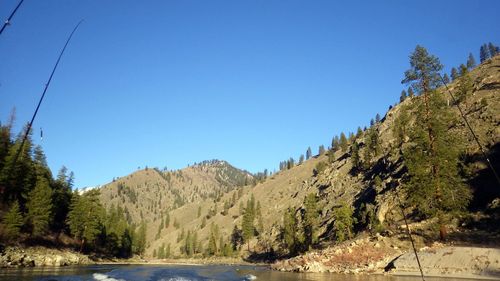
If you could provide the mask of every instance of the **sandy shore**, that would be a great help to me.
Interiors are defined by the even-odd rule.
[[[374,238],[365,238],[329,247],[325,249],[309,252],[302,255],[285,260],[278,261],[270,266],[274,270],[294,272],[323,272],[353,274],[379,274],[420,276],[417,260],[413,251],[396,246],[396,240],[383,237]],[[425,276],[458,278],[487,279],[500,280],[500,248],[486,247],[462,247],[452,246],[436,243],[431,247],[424,247],[417,252]]]
[[[457,278],[488,279],[500,280],[500,248],[459,247],[445,247],[436,249],[429,248],[425,249],[418,252],[419,259],[425,276],[441,276]],[[392,262],[392,267],[390,272],[395,275],[420,275],[416,258],[413,252],[409,252],[402,255]]]

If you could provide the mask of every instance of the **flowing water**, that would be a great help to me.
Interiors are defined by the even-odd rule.
[[[211,280],[226,281],[266,280],[299,281],[304,281],[308,280],[315,281],[337,280],[348,281],[417,281],[422,279],[414,277],[403,277],[376,275],[343,275],[323,273],[293,273],[272,271],[265,267],[247,266],[235,266],[213,265],[199,266],[177,265],[98,265],[94,266],[77,266],[79,267],[44,268],[0,269],[0,281],[8,280],[17,281],[30,281],[34,280],[47,281],[207,281]],[[452,279],[438,278],[426,278],[426,280],[433,281],[444,280],[448,281]]]

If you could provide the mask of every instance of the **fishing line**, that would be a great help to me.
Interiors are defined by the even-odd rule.
[[[9,17],[4,23],[1,29],[0,30],[0,36],[4,30],[10,23],[14,15],[19,8],[23,2],[25,0],[21,0],[12,12]]]
[[[42,102],[56,70],[63,54],[64,54],[65,50],[69,43],[73,35],[79,26],[83,21],[83,18],[74,28],[70,35],[69,36],[63,48],[60,53],[58,58],[54,66],[47,82],[45,85],[43,92],[34,113],[29,123],[20,146],[17,152],[13,162],[13,167],[14,167],[25,143],[27,139],[33,123]]]
[[[425,281],[423,270],[417,252],[412,235],[409,227],[402,203],[398,192],[396,188],[396,197],[397,197],[401,212],[403,216],[406,227],[407,233],[410,239],[411,243],[416,259],[420,272],[422,280]]]

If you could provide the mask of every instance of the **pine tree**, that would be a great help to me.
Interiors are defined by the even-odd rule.
[[[234,250],[238,250],[240,245],[242,245],[244,242],[242,230],[239,229],[235,223],[233,230],[231,234],[231,242]]]
[[[191,240],[193,251],[193,253],[197,253],[199,252],[198,243],[198,236],[197,232],[194,232],[192,235]]]
[[[469,55],[467,61],[467,67],[469,70],[473,69],[476,65],[475,59],[474,58],[472,54],[473,53],[469,53]]]
[[[340,149],[340,140],[339,136],[335,136],[334,139],[334,146],[332,148],[333,151],[336,151]]]
[[[362,131],[361,127],[358,126],[357,130],[356,137],[357,138],[361,137],[363,133],[363,129]]]
[[[242,221],[242,225],[243,237],[245,242],[248,243],[250,239],[254,236],[255,232],[254,220],[255,216],[255,200],[253,196],[253,194],[251,198],[248,202],[247,200],[247,205],[244,212]]]
[[[362,203],[360,207],[360,223],[369,230],[372,235],[374,233],[372,232],[377,226],[381,226],[381,225],[376,216],[375,210],[375,206],[373,204],[369,203]]]
[[[301,244],[300,240],[298,236],[298,221],[292,209],[288,208],[285,212],[283,218],[283,222],[282,237],[284,245],[288,249],[291,254],[296,254],[300,250]]]
[[[52,218],[52,190],[47,179],[43,177],[38,177],[35,187],[29,194],[27,205],[28,212],[27,213],[27,217],[32,227],[32,234],[35,236],[42,236],[49,230],[49,226],[51,222]]]
[[[140,255],[144,254],[146,247],[146,236],[147,226],[146,222],[142,221],[135,237],[133,245],[134,245],[134,253]]]
[[[224,241],[222,236],[219,237],[219,242],[218,253],[220,256],[223,252],[223,249]]]
[[[359,146],[357,142],[354,142],[352,146],[352,154],[351,158],[352,164],[354,169],[358,170],[361,166],[361,161],[359,153]]]
[[[297,164],[301,165],[304,161],[304,156],[302,153],[299,158],[299,163]]]
[[[132,244],[130,232],[129,228],[126,221],[124,216],[124,212],[121,206],[116,207],[113,204],[105,215],[104,224],[105,241],[106,247],[108,254],[119,257],[127,257],[131,255],[132,249]]]
[[[233,248],[228,243],[224,243],[223,250],[223,256],[228,257],[234,256],[233,255]]]
[[[334,231],[336,239],[339,243],[347,239],[346,238],[350,239],[353,235],[353,227],[355,220],[353,217],[353,209],[343,202],[339,208],[334,209],[333,213],[334,221]]]
[[[417,104],[414,110],[416,119],[415,125],[410,132],[410,144],[403,152],[403,157],[409,173],[409,178],[404,184],[410,203],[418,207],[419,212],[429,217],[437,216],[442,229],[444,224],[444,213],[462,210],[467,206],[470,199],[470,191],[463,183],[459,175],[458,164],[460,152],[460,146],[455,135],[448,132],[448,128],[452,117],[449,109],[443,99],[435,90],[439,86],[438,79],[438,73],[442,67],[437,57],[428,54],[424,48],[418,46],[410,58],[411,69],[405,72],[404,83],[409,83],[422,94],[422,101]]]
[[[346,152],[347,151],[348,143],[347,139],[344,133],[342,132],[340,136],[340,141],[339,145],[341,149],[342,152]]]
[[[28,134],[26,141],[21,149],[22,140],[24,137],[24,133],[27,129],[26,127],[22,133],[20,133],[15,142],[11,145],[9,147],[7,154],[3,160],[3,166],[0,172],[0,184],[3,188],[2,193],[2,198],[5,203],[17,200],[22,210],[25,205],[28,197],[28,193],[33,189],[37,180],[37,176],[33,168],[34,164],[31,157],[32,147],[31,134]],[[16,156],[19,155],[16,162]]]
[[[466,65],[462,64],[459,67],[459,76],[461,77],[467,74],[468,73],[468,69]]]
[[[158,249],[158,258],[160,259],[164,259],[165,257],[165,244],[163,243]]]
[[[318,199],[314,193],[310,193],[305,197],[304,202],[304,208],[305,208],[303,224],[304,242],[304,247],[309,250],[313,245],[317,243],[318,239],[317,235],[318,221],[319,214],[318,210],[317,201]]]
[[[223,205],[223,209],[222,214],[224,216],[228,215],[229,210],[230,206],[230,203],[226,201],[225,201]]]
[[[99,201],[99,190],[92,190],[80,196],[77,193],[73,194],[69,212],[68,214],[67,223],[73,236],[81,241],[81,248],[82,250],[85,243],[93,243],[100,232],[100,228],[103,220],[104,210]]]
[[[191,232],[192,231],[188,230],[185,241],[185,252],[188,257],[190,257],[193,255],[194,251],[193,243],[192,238]]]
[[[54,216],[53,225],[56,230],[65,229],[65,223],[68,214],[72,196],[73,178],[72,172],[68,173],[67,168],[63,166],[59,171],[56,179],[52,185],[53,193],[52,199],[53,205],[53,210]]]
[[[492,58],[497,55],[497,47],[496,47],[490,42],[488,43],[489,57]]]
[[[414,97],[414,91],[410,86],[407,91],[408,93],[408,97]]]
[[[318,153],[319,155],[323,155],[325,153],[325,149],[324,145],[320,145],[318,149]]]
[[[312,152],[310,147],[309,146],[306,152],[306,160],[309,160],[312,156]]]
[[[0,178],[5,162],[5,158],[7,155],[12,145],[11,137],[12,133],[12,128],[14,124],[15,116],[15,107],[11,112],[9,118],[9,119],[5,125],[0,124]]]
[[[166,248],[165,251],[165,258],[169,258],[171,255],[171,247],[170,243],[168,243]]]
[[[18,237],[20,232],[20,230],[23,225],[23,216],[20,210],[19,204],[17,200],[15,200],[7,213],[5,214],[3,219],[3,223],[5,227],[5,233],[8,239],[14,239]]]
[[[469,74],[467,72],[466,74],[462,76],[459,80],[457,92],[455,96],[456,100],[454,100],[458,103],[465,101],[467,96],[473,89],[473,82]]]
[[[401,103],[405,101],[403,100],[406,100],[407,96],[407,93],[404,89],[403,91],[402,89],[400,97],[400,101]]]
[[[380,123],[381,119],[380,115],[381,114],[377,113],[375,118],[375,122],[378,123]]]
[[[215,234],[211,232],[209,236],[209,240],[207,250],[208,254],[213,256],[214,255],[218,252],[216,240]]]
[[[450,83],[450,79],[448,75],[448,74],[445,73],[443,76],[443,80],[445,84],[449,84]]]
[[[378,134],[378,130],[374,127],[370,127],[365,135],[365,141],[364,158],[365,168],[369,169],[372,162],[372,160],[380,151],[380,144]]]
[[[451,77],[452,81],[455,81],[458,77],[459,79],[459,74],[456,68],[454,66],[451,70]]]
[[[480,47],[480,62],[482,63],[489,58],[489,50],[486,44],[485,44]]]
[[[348,137],[348,142],[351,143],[355,140],[355,136],[353,132],[349,132]]]

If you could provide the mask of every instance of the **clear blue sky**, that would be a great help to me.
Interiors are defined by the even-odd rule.
[[[384,114],[389,106],[398,101],[403,73],[409,66],[408,56],[418,43],[439,57],[447,70],[465,61],[471,51],[478,62],[479,45],[489,41],[500,45],[500,1],[316,1],[274,0],[230,1],[179,0],[175,1],[26,0],[0,39],[0,120],[6,121],[12,108],[17,108],[16,132],[29,120],[60,50],[73,27],[81,18],[85,19],[62,59],[34,125],[34,142],[43,145],[50,166],[55,174],[63,164],[76,173],[76,187],[101,184],[145,166],[176,169],[207,159],[222,159],[252,172],[276,169],[279,162],[292,156],[296,158],[310,146],[315,153],[320,144],[329,145],[334,135],[367,125],[376,113]],[[4,0],[0,6],[0,16],[3,22],[18,1]],[[45,134],[42,142],[39,137],[40,126]]]

